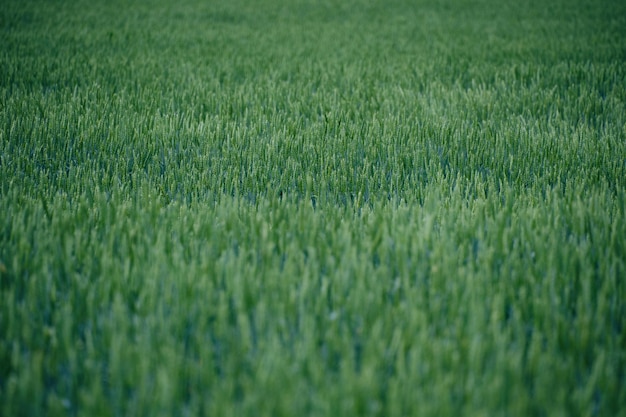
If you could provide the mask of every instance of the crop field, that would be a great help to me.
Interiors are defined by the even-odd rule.
[[[617,0],[0,0],[0,416],[421,416],[626,416],[626,2]]]

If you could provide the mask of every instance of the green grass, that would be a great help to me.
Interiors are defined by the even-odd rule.
[[[621,1],[361,0],[70,1],[4,0],[0,12],[0,416],[520,416],[626,416],[626,5]]]

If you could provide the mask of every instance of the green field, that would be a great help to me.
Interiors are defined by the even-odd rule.
[[[615,0],[109,0],[0,0],[0,416],[626,416],[626,2]]]

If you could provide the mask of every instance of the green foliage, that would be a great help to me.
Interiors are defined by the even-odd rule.
[[[457,1],[282,1],[5,1],[0,12],[0,416],[236,415],[385,416],[528,415],[623,415],[626,408],[626,197],[626,6],[618,1],[497,2],[489,0]]]

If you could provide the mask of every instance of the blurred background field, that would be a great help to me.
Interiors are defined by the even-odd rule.
[[[199,416],[370,416],[547,415],[620,416],[626,408],[626,195],[626,4],[619,1],[368,0],[94,1],[3,0],[0,9],[0,414],[7,416]]]

